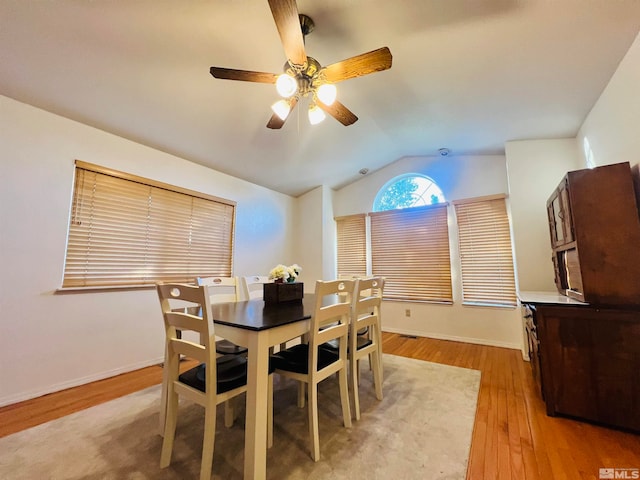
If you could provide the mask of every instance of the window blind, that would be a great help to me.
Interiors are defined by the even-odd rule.
[[[452,303],[452,295],[449,242],[446,203],[437,205],[371,213],[371,250],[373,275],[385,277],[384,299],[392,300],[425,301]]]
[[[75,182],[62,288],[95,287],[116,287],[150,285],[159,282],[192,282],[196,276],[231,276],[235,205],[231,202],[77,161]]]
[[[516,306],[516,292],[511,238],[505,198],[496,198],[454,202],[459,232],[459,240],[463,297],[465,303]]]
[[[355,276],[366,276],[366,214],[360,214],[336,218],[337,236],[337,272],[339,278],[351,278]]]

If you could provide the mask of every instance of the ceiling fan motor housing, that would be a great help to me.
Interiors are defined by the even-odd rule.
[[[321,65],[319,62],[312,57],[307,56],[307,63],[304,69],[298,71],[291,66],[289,62],[285,63],[284,68],[284,72],[296,79],[298,83],[298,89],[300,96],[306,96],[315,88],[319,85]]]

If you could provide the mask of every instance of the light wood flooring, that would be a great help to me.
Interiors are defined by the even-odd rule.
[[[599,480],[599,468],[640,468],[640,435],[620,431],[560,417],[548,417],[527,362],[523,361],[520,351],[426,338],[411,338],[385,332],[383,339],[383,350],[388,353],[444,364],[481,370],[482,376],[467,476],[467,480],[496,479],[531,480],[590,479]],[[154,366],[9,406],[0,408],[0,437],[4,436],[156,384],[161,382],[161,367]],[[182,368],[187,368],[193,363],[185,362]]]

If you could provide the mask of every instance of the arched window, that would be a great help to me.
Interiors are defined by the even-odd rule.
[[[437,204],[446,202],[442,191],[432,179],[424,175],[412,173],[399,176],[392,179],[383,186],[378,193],[374,201],[373,208],[373,212]]]

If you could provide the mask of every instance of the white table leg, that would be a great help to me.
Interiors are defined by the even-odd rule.
[[[268,331],[253,332],[249,335],[248,348],[248,376],[246,400],[245,451],[244,480],[264,480],[266,475],[267,431],[268,409],[268,366],[269,358]]]

